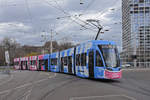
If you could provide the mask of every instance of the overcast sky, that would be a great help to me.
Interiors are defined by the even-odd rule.
[[[50,30],[53,29],[53,40],[62,41],[71,41],[75,43],[80,43],[85,41],[94,39],[96,35],[98,29],[91,25],[86,24],[86,20],[89,19],[95,19],[100,20],[100,23],[103,27],[104,34],[100,35],[99,40],[101,38],[105,40],[112,40],[116,42],[120,50],[121,48],[121,0],[0,0],[0,42],[4,37],[8,37],[12,38],[16,40],[23,45],[25,44],[34,45],[41,45],[45,42],[40,42],[44,40],[45,40],[41,35],[46,33],[46,40],[51,40],[50,39]],[[84,2],[81,5],[80,2]],[[108,31],[105,30],[110,30]]]

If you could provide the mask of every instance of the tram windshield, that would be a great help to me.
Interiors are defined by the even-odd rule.
[[[117,49],[116,46],[110,45],[100,45],[99,47],[102,52],[103,56],[105,61],[106,67],[120,67],[120,62]]]

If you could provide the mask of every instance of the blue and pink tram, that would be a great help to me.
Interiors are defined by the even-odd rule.
[[[75,48],[69,48],[71,49],[64,50],[60,52],[60,62],[59,60],[60,64],[60,72],[71,74],[76,74],[74,73],[75,71],[75,65],[74,67],[75,61]]]
[[[63,73],[77,75],[75,76],[86,78],[105,79],[118,79],[122,77],[122,74],[120,60],[119,55],[115,42],[111,41],[95,40],[85,43],[81,44],[73,48],[72,48],[58,52],[57,52],[50,54],[36,56],[34,60],[35,62],[34,64],[37,65],[36,62],[38,62],[40,67],[35,66],[31,69],[30,67],[30,70],[35,70],[39,69],[54,72],[61,72]],[[30,57],[30,62],[34,61],[33,60],[33,57]],[[42,60],[42,64],[41,62]]]
[[[37,64],[38,62],[37,67],[38,65],[37,70],[42,71],[48,71],[49,70],[49,66],[48,68],[50,62],[49,61],[49,54],[42,54],[44,55],[40,55],[36,56],[38,57],[37,61],[38,59]]]
[[[33,71],[38,70],[38,56],[30,56],[29,59],[29,70]]]
[[[20,69],[23,70],[28,70],[29,68],[28,69],[29,61],[29,57],[21,57],[20,60]]]
[[[14,69],[19,70],[20,68],[20,58],[14,58]]]
[[[49,67],[51,72],[60,72],[60,68],[59,59],[59,52],[55,52],[55,53],[50,54],[50,63]]]

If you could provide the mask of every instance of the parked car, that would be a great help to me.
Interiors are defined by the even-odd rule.
[[[131,66],[131,64],[126,64],[122,65],[122,68],[130,68]]]

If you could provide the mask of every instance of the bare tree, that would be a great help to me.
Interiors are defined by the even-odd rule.
[[[10,63],[12,64],[13,63],[13,59],[14,59],[18,52],[17,53],[17,48],[21,47],[20,46],[20,44],[16,42],[17,41],[8,37],[5,37],[2,41],[1,46],[3,49],[3,55],[4,57],[4,53],[7,49],[9,51],[10,59]],[[4,58],[3,57],[3,59],[4,59]]]

